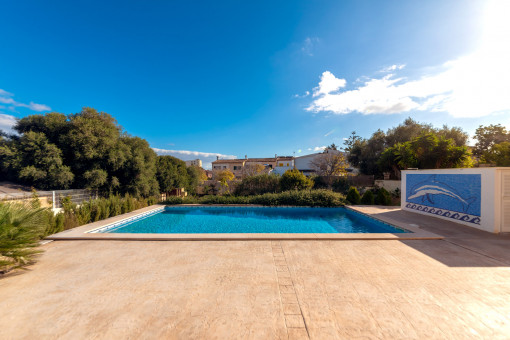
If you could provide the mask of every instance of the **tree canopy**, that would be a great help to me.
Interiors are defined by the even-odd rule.
[[[402,168],[410,167],[433,168],[437,166],[437,162],[455,163],[454,159],[463,158],[460,154],[468,153],[466,145],[469,135],[458,127],[449,127],[445,125],[441,128],[435,128],[431,125],[418,122],[408,117],[403,123],[385,132],[379,129],[368,139],[364,139],[356,135],[356,132],[352,132],[351,136],[344,142],[345,148],[349,153],[348,159],[349,163],[358,168],[362,174],[381,176],[383,171],[391,169],[396,173]],[[439,161],[436,154],[429,154],[425,156],[425,150],[429,150],[428,145],[432,147],[437,141],[436,152],[442,147],[448,155],[448,161],[443,158]],[[420,165],[411,166],[413,162]],[[465,152],[459,151],[465,149]]]
[[[291,190],[296,190],[309,189],[313,187],[313,181],[307,177],[297,169],[292,169],[286,171],[282,176],[280,180],[280,184],[282,191]]]
[[[110,114],[85,107],[80,113],[66,115],[54,112],[43,115],[33,115],[22,118],[16,124],[14,128],[17,134],[0,139],[0,171],[9,180],[43,189],[92,188],[107,192],[130,193],[137,196],[147,196],[159,193],[159,187],[155,178],[156,168],[156,154],[142,138],[129,136]]]

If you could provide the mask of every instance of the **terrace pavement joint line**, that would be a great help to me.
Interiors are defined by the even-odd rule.
[[[271,241],[271,246],[276,273],[277,275],[280,299],[284,315],[287,334],[289,339],[308,339],[310,338],[308,330],[299,301],[297,297],[284,252],[279,241]]]

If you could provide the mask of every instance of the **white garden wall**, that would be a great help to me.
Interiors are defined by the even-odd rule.
[[[433,215],[440,218],[452,221],[490,232],[510,232],[510,168],[467,168],[463,169],[407,170],[402,172],[402,185],[401,208],[405,210],[427,215]]]

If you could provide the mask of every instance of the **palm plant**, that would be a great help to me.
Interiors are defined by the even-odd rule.
[[[43,208],[34,208],[29,204],[23,204],[15,203],[13,204],[0,204],[0,272],[4,272],[18,267],[22,267],[33,262],[33,257],[41,251],[34,249],[39,245],[38,241],[43,233],[45,228]]]

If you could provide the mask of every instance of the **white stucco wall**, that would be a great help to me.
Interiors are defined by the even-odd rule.
[[[480,224],[446,217],[432,213],[433,216],[459,223],[490,232],[498,233],[504,231],[502,217],[503,213],[502,200],[503,195],[502,190],[502,173],[509,173],[510,168],[467,168],[465,169],[447,169],[425,170],[410,170],[402,171],[402,188],[401,205],[402,209],[416,213],[431,215],[431,212],[427,212],[416,210],[417,207],[410,208],[410,206],[422,205],[433,211],[441,210],[445,212],[450,210],[443,208],[437,208],[425,201],[421,204],[409,202],[407,188],[407,176],[411,174],[431,175],[440,174],[451,174],[456,175],[469,174],[480,175],[481,179],[480,206]],[[453,214],[459,214],[459,211],[449,211]],[[457,189],[462,190],[462,188]]]
[[[401,190],[401,181],[399,180],[375,180],[374,183],[375,187],[381,188],[381,187],[385,189],[390,192],[394,192],[397,189]]]

